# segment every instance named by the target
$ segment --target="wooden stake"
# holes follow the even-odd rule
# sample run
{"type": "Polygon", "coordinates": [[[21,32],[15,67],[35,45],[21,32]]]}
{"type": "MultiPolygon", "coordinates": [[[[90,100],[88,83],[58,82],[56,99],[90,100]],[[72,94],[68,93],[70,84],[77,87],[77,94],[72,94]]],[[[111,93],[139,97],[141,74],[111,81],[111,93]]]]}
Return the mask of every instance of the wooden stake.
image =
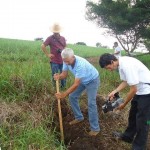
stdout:
{"type": "MultiPolygon", "coordinates": [[[[62,119],[62,115],[61,108],[60,99],[58,99],[58,107],[59,119],[60,127],[61,137],[61,141],[64,141],[64,137],[63,128],[62,119]]],[[[59,80],[56,80],[56,88],[58,94],[59,92],[59,80]]]]}

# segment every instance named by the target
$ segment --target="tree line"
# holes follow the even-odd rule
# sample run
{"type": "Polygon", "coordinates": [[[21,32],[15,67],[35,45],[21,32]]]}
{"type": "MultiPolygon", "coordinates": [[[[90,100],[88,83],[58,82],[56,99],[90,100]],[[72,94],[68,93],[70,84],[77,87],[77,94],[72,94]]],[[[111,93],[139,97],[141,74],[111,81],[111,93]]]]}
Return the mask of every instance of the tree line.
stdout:
{"type": "Polygon", "coordinates": [[[86,19],[87,19],[95,23],[100,27],[106,28],[107,30],[105,34],[111,35],[117,38],[117,39],[125,51],[130,55],[130,52],[133,52],[140,43],[144,44],[149,52],[150,54],[150,0],[99,0],[99,2],[95,3],[91,1],[87,1],[86,6],[86,19]]]}

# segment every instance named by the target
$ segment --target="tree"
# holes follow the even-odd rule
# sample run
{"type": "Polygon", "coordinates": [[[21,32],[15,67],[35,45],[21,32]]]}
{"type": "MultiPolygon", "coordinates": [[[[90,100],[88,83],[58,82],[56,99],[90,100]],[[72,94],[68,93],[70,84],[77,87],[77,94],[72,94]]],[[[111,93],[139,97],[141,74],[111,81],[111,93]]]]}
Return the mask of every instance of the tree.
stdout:
{"type": "Polygon", "coordinates": [[[98,42],[96,43],[96,47],[102,47],[102,44],[98,42]]]}
{"type": "Polygon", "coordinates": [[[82,42],[78,42],[75,44],[80,45],[86,45],[86,43],[82,42]]]}
{"type": "Polygon", "coordinates": [[[33,40],[37,41],[43,41],[43,38],[42,37],[38,37],[33,40]]]}
{"type": "Polygon", "coordinates": [[[87,2],[86,9],[87,7],[86,15],[87,19],[96,23],[99,27],[103,27],[108,29],[107,34],[111,35],[116,37],[123,48],[126,52],[127,51],[129,55],[131,51],[132,53],[138,45],[144,35],[142,34],[147,32],[147,29],[150,24],[150,0],[114,0],[116,1],[108,0],[100,0],[99,3],[95,3],[90,1],[87,2]]]}
{"type": "Polygon", "coordinates": [[[142,40],[142,42],[146,47],[149,52],[150,55],[150,27],[148,27],[145,33],[144,31],[142,34],[142,36],[144,40],[142,40]]]}
{"type": "Polygon", "coordinates": [[[144,43],[146,47],[150,54],[150,39],[146,39],[145,38],[144,43]]]}

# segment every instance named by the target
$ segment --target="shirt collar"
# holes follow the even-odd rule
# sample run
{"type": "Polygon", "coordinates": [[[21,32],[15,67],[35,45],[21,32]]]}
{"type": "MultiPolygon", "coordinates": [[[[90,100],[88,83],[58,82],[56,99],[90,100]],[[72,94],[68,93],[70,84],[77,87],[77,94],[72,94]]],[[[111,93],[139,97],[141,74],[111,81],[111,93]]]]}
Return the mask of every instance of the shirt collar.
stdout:
{"type": "Polygon", "coordinates": [[[76,62],[76,56],[74,62],[71,66],[73,70],[74,67],[76,62]]]}

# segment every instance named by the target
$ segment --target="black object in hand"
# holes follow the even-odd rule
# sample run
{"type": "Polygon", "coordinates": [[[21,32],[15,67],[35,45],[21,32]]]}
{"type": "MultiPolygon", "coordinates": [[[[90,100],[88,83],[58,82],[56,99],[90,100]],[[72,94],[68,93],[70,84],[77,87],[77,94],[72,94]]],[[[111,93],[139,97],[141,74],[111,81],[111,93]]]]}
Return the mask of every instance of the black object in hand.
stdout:
{"type": "Polygon", "coordinates": [[[63,50],[59,49],[58,48],[57,53],[61,53],[61,51],[63,50]]]}
{"type": "Polygon", "coordinates": [[[121,104],[123,103],[123,99],[119,97],[119,93],[115,93],[115,95],[113,96],[115,96],[113,100],[111,102],[110,99],[107,99],[103,106],[102,107],[103,112],[106,113],[110,111],[112,111],[116,108],[121,104]]]}

